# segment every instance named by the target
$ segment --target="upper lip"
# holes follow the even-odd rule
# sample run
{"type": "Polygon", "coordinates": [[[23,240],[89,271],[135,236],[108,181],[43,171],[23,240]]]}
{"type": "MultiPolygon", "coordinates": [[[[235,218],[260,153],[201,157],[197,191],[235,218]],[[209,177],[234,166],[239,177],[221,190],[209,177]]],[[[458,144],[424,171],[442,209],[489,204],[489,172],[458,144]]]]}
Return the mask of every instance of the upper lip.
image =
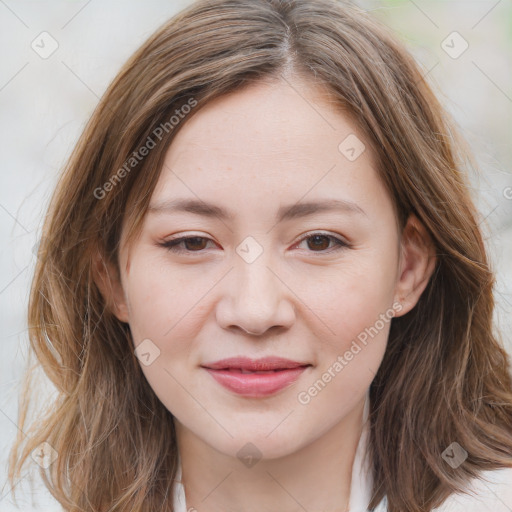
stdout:
{"type": "Polygon", "coordinates": [[[245,357],[233,357],[203,364],[200,366],[217,370],[226,369],[241,369],[249,371],[261,371],[270,370],[287,369],[310,365],[310,363],[299,362],[279,357],[271,356],[258,359],[253,359],[245,357]]]}

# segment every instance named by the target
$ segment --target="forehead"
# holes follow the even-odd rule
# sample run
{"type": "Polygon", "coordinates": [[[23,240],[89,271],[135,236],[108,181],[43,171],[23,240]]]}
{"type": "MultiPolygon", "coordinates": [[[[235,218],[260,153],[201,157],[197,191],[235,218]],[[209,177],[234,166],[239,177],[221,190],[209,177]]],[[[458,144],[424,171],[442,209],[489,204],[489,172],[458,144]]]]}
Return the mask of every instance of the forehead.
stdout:
{"type": "Polygon", "coordinates": [[[274,82],[258,82],[243,89],[217,99],[208,104],[185,124],[171,145],[167,157],[167,165],[192,159],[197,162],[214,160],[228,167],[232,163],[244,164],[244,169],[256,169],[259,175],[267,172],[272,173],[273,168],[287,162],[307,162],[309,167],[321,167],[329,157],[333,162],[340,154],[338,145],[345,137],[356,132],[357,128],[347,117],[337,113],[334,99],[329,99],[325,89],[303,82],[282,80],[274,82]]]}
{"type": "Polygon", "coordinates": [[[312,187],[329,188],[338,185],[346,186],[376,178],[371,152],[357,126],[346,116],[341,114],[339,108],[326,90],[306,82],[290,81],[286,79],[273,82],[258,82],[240,90],[212,101],[185,122],[167,151],[161,178],[154,195],[159,196],[171,183],[182,188],[188,184],[199,189],[234,187],[255,192],[259,186],[271,186],[275,191],[286,188],[289,195],[298,194],[297,200],[312,187]],[[362,154],[356,158],[348,159],[346,141],[362,154]]]}

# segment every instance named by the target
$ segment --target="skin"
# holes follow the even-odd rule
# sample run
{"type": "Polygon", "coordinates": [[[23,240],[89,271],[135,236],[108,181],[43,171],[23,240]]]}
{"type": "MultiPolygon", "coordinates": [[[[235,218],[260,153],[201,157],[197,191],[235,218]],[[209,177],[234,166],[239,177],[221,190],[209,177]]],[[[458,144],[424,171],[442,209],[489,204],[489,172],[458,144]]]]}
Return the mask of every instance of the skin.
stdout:
{"type": "Polygon", "coordinates": [[[149,366],[140,365],[155,394],[174,416],[188,507],[207,512],[281,510],[344,511],[349,500],[353,459],[360,436],[365,396],[384,355],[390,326],[389,321],[307,405],[299,402],[298,393],[309,389],[365,329],[400,300],[402,309],[394,315],[401,316],[414,308],[434,269],[435,257],[429,237],[417,219],[411,216],[402,234],[398,231],[393,204],[376,172],[369,146],[354,162],[347,159],[337,147],[351,133],[365,142],[357,127],[331,105],[324,91],[298,79],[291,81],[262,82],[213,101],[186,122],[168,150],[161,175],[151,200],[151,205],[178,198],[202,199],[233,211],[232,221],[188,213],[154,212],[147,214],[141,235],[132,247],[123,246],[120,255],[121,282],[98,280],[119,319],[130,324],[135,347],[148,338],[161,353],[149,366]],[[266,398],[246,398],[232,393],[216,382],[200,364],[239,354],[254,358],[275,355],[313,364],[294,384],[266,398]],[[275,216],[279,206],[332,198],[354,201],[365,213],[340,211],[324,212],[276,223],[275,216]],[[250,235],[264,250],[256,260],[248,264],[235,250],[250,235]],[[189,253],[176,254],[158,244],[177,236],[200,236],[208,239],[179,246],[189,253]],[[242,464],[236,453],[249,441],[255,445],[263,457],[251,468],[242,464]],[[349,243],[349,247],[338,247],[328,238],[305,238],[319,231],[349,243]]]}

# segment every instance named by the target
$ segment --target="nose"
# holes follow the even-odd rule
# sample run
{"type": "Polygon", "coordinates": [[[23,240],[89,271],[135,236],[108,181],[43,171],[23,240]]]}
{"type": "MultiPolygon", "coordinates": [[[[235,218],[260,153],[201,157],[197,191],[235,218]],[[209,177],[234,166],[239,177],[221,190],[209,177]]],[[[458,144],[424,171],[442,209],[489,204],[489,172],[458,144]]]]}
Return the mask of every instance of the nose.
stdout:
{"type": "Polygon", "coordinates": [[[224,280],[221,300],[217,303],[216,316],[217,321],[222,328],[230,330],[240,329],[246,333],[260,336],[271,329],[290,328],[295,319],[295,309],[293,303],[293,293],[279,275],[277,271],[269,265],[270,261],[262,256],[255,261],[248,263],[241,258],[235,261],[235,267],[224,280]]]}

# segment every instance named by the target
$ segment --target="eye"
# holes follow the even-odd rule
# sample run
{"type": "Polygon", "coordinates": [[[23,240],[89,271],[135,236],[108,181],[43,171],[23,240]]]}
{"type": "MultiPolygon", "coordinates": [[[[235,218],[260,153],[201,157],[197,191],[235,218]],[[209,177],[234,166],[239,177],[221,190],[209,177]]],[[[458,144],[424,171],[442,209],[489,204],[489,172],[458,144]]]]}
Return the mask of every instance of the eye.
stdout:
{"type": "Polygon", "coordinates": [[[202,249],[204,249],[205,241],[207,242],[211,240],[204,237],[198,236],[194,236],[190,237],[182,237],[174,239],[168,240],[160,245],[172,252],[178,253],[182,253],[201,252],[202,249]],[[184,249],[182,244],[185,244],[184,249]]]}
{"type": "MultiPolygon", "coordinates": [[[[322,233],[313,233],[303,238],[299,243],[306,242],[311,250],[311,252],[321,252],[321,253],[337,251],[349,247],[349,244],[335,236],[322,233]],[[334,247],[331,247],[332,251],[327,251],[331,242],[334,243],[334,247]]],[[[200,253],[205,249],[208,242],[213,240],[199,236],[190,236],[188,237],[181,237],[169,240],[160,244],[161,246],[174,253],[200,253]]]]}
{"type": "Polygon", "coordinates": [[[308,247],[313,250],[310,252],[321,252],[321,253],[338,251],[349,247],[349,244],[344,241],[336,236],[322,233],[313,233],[301,239],[300,243],[306,242],[308,247]],[[329,252],[324,249],[328,249],[331,242],[335,243],[333,248],[329,252]]]}

